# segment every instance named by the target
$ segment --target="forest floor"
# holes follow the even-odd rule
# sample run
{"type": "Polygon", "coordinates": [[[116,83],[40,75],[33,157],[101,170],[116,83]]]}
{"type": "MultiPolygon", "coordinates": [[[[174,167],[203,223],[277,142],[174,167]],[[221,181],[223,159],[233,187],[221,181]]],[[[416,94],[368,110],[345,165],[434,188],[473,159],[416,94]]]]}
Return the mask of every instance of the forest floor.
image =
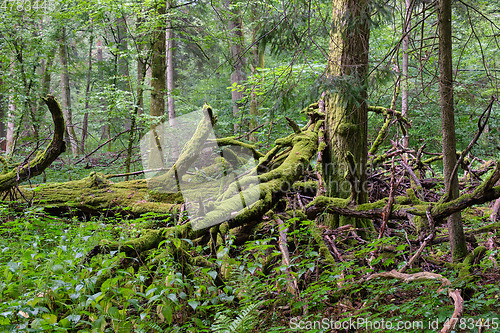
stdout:
{"type": "MultiPolygon", "coordinates": [[[[0,331],[11,332],[378,332],[437,332],[451,325],[455,332],[500,332],[500,278],[499,259],[500,229],[498,225],[487,232],[467,236],[470,252],[481,244],[487,249],[466,268],[468,273],[463,275],[451,261],[445,227],[438,227],[433,244],[426,246],[410,267],[409,263],[422,241],[409,236],[414,226],[407,222],[390,221],[383,236],[372,241],[364,241],[350,228],[322,229],[325,241],[336,264],[328,263],[320,253],[313,232],[313,221],[289,215],[278,223],[268,216],[264,217],[258,232],[243,239],[229,236],[215,249],[185,240],[188,245],[181,250],[177,239],[162,241],[157,248],[130,259],[117,252],[96,256],[88,262],[84,260],[89,252],[104,240],[123,242],[140,236],[145,230],[157,229],[182,223],[183,215],[147,213],[135,218],[114,212],[97,216],[83,216],[70,211],[62,215],[52,216],[42,207],[20,202],[16,205],[5,203],[0,206],[0,331]],[[400,270],[405,266],[408,276],[420,272],[439,274],[442,278],[408,280],[375,275],[400,270]],[[463,314],[457,322],[450,322],[456,306],[449,295],[450,289],[444,280],[462,292],[463,314]],[[208,264],[194,266],[185,255],[202,256],[208,264]],[[110,269],[115,274],[96,289],[96,281],[110,269]],[[288,252],[288,260],[283,255],[283,242],[288,252]],[[120,265],[127,260],[132,260],[128,266],[120,265]]],[[[92,169],[111,174],[116,168],[108,161],[120,157],[108,153],[94,156],[92,161],[75,166],[57,159],[45,173],[48,182],[73,180],[86,176],[92,169]]],[[[490,206],[484,205],[463,211],[465,233],[489,224],[490,206]]],[[[290,207],[308,199],[292,191],[285,198],[290,207]]],[[[377,230],[381,226],[374,221],[377,230]]]]}

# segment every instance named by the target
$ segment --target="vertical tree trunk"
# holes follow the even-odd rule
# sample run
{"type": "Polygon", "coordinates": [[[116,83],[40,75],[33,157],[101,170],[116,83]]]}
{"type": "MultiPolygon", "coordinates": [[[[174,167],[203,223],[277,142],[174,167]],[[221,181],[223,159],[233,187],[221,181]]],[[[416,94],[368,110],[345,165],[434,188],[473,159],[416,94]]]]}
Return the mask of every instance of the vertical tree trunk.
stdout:
{"type": "MultiPolygon", "coordinates": [[[[451,0],[439,0],[438,18],[439,38],[439,59],[440,81],[440,102],[442,129],[443,169],[445,185],[445,189],[450,195],[451,200],[456,199],[459,195],[458,175],[452,173],[457,160],[456,155],[456,145],[453,94],[452,52],[452,24],[451,26],[452,15],[451,0]]],[[[448,229],[453,260],[457,260],[463,258],[467,253],[462,221],[460,213],[456,213],[448,217],[448,229]]]]}
{"type": "MultiPolygon", "coordinates": [[[[15,148],[14,136],[15,132],[15,121],[16,107],[14,99],[14,92],[12,88],[8,99],[7,121],[6,119],[7,126],[6,131],[6,146],[5,150],[7,155],[12,154],[15,148]]],[[[10,71],[11,77],[15,77],[14,73],[15,69],[14,65],[15,63],[15,58],[13,58],[10,67],[10,71]]]]}
{"type": "MultiPolygon", "coordinates": [[[[132,117],[126,156],[125,165],[126,173],[129,173],[131,170],[131,163],[134,145],[134,143],[136,136],[136,132],[137,116],[143,113],[143,104],[144,88],[147,66],[146,67],[147,59],[144,59],[141,51],[142,51],[144,47],[143,40],[139,39],[140,40],[136,40],[139,53],[137,60],[137,80],[136,97],[134,111],[132,117]]],[[[139,30],[139,28],[143,22],[143,18],[139,15],[136,22],[136,26],[139,30]]],[[[125,180],[129,180],[128,174],[125,178],[125,180]]]]}
{"type": "Polygon", "coordinates": [[[15,120],[16,106],[14,101],[14,97],[15,96],[11,95],[9,97],[9,101],[7,119],[6,142],[6,154],[8,155],[12,154],[15,148],[14,136],[15,128],[15,120]]]}
{"type": "Polygon", "coordinates": [[[244,42],[243,27],[240,10],[234,7],[236,0],[228,0],[226,4],[228,9],[229,20],[228,24],[228,28],[230,35],[230,49],[232,61],[232,69],[231,79],[232,93],[233,115],[235,123],[234,128],[235,132],[239,131],[238,121],[241,116],[239,102],[243,97],[243,92],[235,87],[241,85],[246,78],[245,69],[246,60],[244,54],[244,42]]]}
{"type": "MultiPolygon", "coordinates": [[[[336,92],[331,92],[326,99],[326,138],[328,147],[326,152],[324,169],[328,195],[335,197],[350,198],[359,204],[367,201],[366,184],[367,139],[367,127],[366,80],[368,65],[369,37],[370,32],[369,23],[369,11],[368,0],[333,0],[333,28],[331,33],[328,69],[329,79],[334,82],[338,82],[336,92]],[[351,87],[356,87],[355,93],[351,87]]],[[[333,216],[332,226],[351,224],[357,227],[370,226],[367,221],[340,216],[333,216]]]]}
{"type": "Polygon", "coordinates": [[[63,25],[60,31],[59,46],[59,54],[61,66],[61,82],[62,104],[66,126],[66,133],[69,145],[74,156],[78,156],[78,144],[74,128],[72,122],[71,96],[70,91],[70,87],[68,65],[68,58],[66,38],[66,31],[63,25]]]}
{"type": "MultiPolygon", "coordinates": [[[[174,82],[174,64],[173,60],[174,52],[174,32],[172,28],[172,20],[167,20],[166,37],[166,72],[167,102],[167,106],[170,126],[174,124],[175,112],[175,107],[174,102],[173,91],[175,87],[174,82]]],[[[171,0],[167,0],[167,8],[170,8],[171,4],[171,0]]]]}
{"type": "Polygon", "coordinates": [[[117,22],[117,29],[118,61],[118,71],[117,75],[119,76],[118,85],[118,89],[125,91],[130,91],[129,82],[129,70],[128,53],[128,49],[126,17],[121,14],[117,22]]]}
{"type": "Polygon", "coordinates": [[[86,79],[85,100],[85,111],[83,119],[82,130],[82,134],[80,146],[80,151],[85,155],[85,146],[88,133],[88,116],[90,93],[91,80],[92,68],[92,52],[93,48],[94,34],[93,23],[91,23],[90,37],[89,40],[88,63],[87,75],[86,79]]]}
{"type": "MultiPolygon", "coordinates": [[[[166,49],[166,37],[165,24],[163,21],[160,26],[156,27],[153,37],[151,68],[151,91],[150,112],[153,122],[151,125],[152,133],[149,137],[151,150],[160,152],[160,156],[151,156],[155,154],[149,154],[149,158],[155,160],[159,158],[161,165],[156,164],[158,168],[166,167],[165,165],[162,153],[162,148],[159,135],[156,131],[155,127],[158,123],[158,119],[165,114],[165,101],[164,97],[165,91],[165,73],[166,61],[165,57],[166,49]]],[[[156,3],[156,7],[157,15],[163,18],[166,12],[166,1],[161,1],[156,3]]]]}
{"type": "MultiPolygon", "coordinates": [[[[166,43],[165,38],[166,34],[163,25],[161,27],[157,27],[154,34],[154,40],[152,53],[151,68],[152,73],[151,84],[152,91],[151,92],[151,96],[150,115],[158,117],[165,115],[165,102],[164,98],[165,88],[165,61],[166,43]]],[[[156,8],[158,15],[163,16],[165,13],[165,2],[158,3],[156,8]]]]}
{"type": "MultiPolygon", "coordinates": [[[[5,151],[6,143],[6,123],[5,121],[7,114],[5,107],[4,99],[4,95],[0,93],[0,149],[1,151],[5,151]]],[[[3,82],[1,78],[0,79],[0,86],[2,86],[3,82]]]]}
{"type": "MultiPolygon", "coordinates": [[[[251,75],[255,74],[257,68],[264,68],[265,55],[264,50],[260,45],[261,45],[257,40],[257,34],[260,28],[260,26],[256,23],[258,12],[257,4],[253,4],[252,7],[251,19],[252,27],[252,53],[253,59],[251,69],[251,75]]],[[[250,97],[250,113],[251,117],[249,129],[251,130],[258,126],[256,119],[259,114],[259,107],[255,91],[256,87],[253,85],[250,97]]],[[[252,133],[249,138],[250,141],[256,141],[255,133],[252,133]]]]}
{"type": "MultiPolygon", "coordinates": [[[[403,117],[407,117],[408,113],[408,55],[409,43],[410,39],[409,32],[411,29],[411,17],[413,5],[411,0],[405,0],[406,17],[403,23],[403,34],[402,49],[403,53],[402,66],[401,94],[402,98],[402,113],[403,117]]],[[[406,135],[403,136],[402,141],[403,147],[408,148],[409,144],[408,131],[406,131],[406,135]]]]}
{"type": "MultiPolygon", "coordinates": [[[[50,91],[51,78],[52,68],[56,51],[56,48],[51,48],[48,53],[46,59],[42,59],[41,72],[42,81],[41,82],[41,86],[42,96],[46,96],[50,91]]],[[[45,105],[41,99],[37,103],[37,114],[39,117],[45,113],[45,105]]]]}
{"type": "MultiPolygon", "coordinates": [[[[103,56],[102,41],[98,38],[96,42],[96,50],[97,72],[97,76],[99,81],[102,82],[104,79],[104,70],[103,56]]],[[[105,124],[101,125],[100,132],[100,138],[101,140],[106,139],[110,137],[110,133],[109,118],[108,120],[107,117],[102,120],[105,124]]],[[[101,98],[101,103],[100,108],[101,106],[104,110],[104,103],[102,99],[101,98]]]]}

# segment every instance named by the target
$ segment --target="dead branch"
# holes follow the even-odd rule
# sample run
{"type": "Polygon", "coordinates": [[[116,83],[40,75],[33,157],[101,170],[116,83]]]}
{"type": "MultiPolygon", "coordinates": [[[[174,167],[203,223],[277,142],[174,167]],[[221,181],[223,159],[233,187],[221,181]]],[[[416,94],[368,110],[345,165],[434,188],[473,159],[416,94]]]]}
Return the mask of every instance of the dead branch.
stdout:
{"type": "Polygon", "coordinates": [[[400,268],[401,269],[397,272],[403,273],[407,268],[412,266],[415,261],[421,254],[428,243],[432,241],[432,240],[435,236],[434,222],[430,213],[430,206],[429,206],[426,212],[431,231],[427,237],[424,240],[419,248],[416,252],[404,266],[400,268]]]}
{"type": "Polygon", "coordinates": [[[287,230],[283,222],[280,218],[275,218],[278,225],[279,231],[279,236],[278,245],[283,258],[283,263],[285,264],[289,288],[291,289],[293,295],[298,296],[300,295],[300,292],[296,278],[291,274],[289,269],[291,261],[290,260],[290,255],[288,250],[287,239],[287,233],[286,235],[287,230]]]}
{"type": "Polygon", "coordinates": [[[126,133],[130,131],[130,129],[127,129],[117,134],[113,137],[109,139],[100,145],[92,151],[81,158],[74,163],[75,164],[77,164],[83,161],[92,155],[96,152],[101,148],[110,142],[115,140],[116,139],[121,135],[126,133]]]}
{"type": "Polygon", "coordinates": [[[449,333],[454,330],[457,323],[458,323],[459,319],[462,315],[463,311],[463,298],[461,297],[460,290],[456,289],[452,291],[451,288],[448,291],[448,296],[453,299],[454,303],[454,312],[451,317],[449,321],[445,324],[440,333],[449,333]]]}
{"type": "Polygon", "coordinates": [[[51,95],[48,95],[43,99],[50,111],[54,125],[54,133],[51,141],[44,152],[38,153],[34,159],[20,165],[11,171],[0,175],[0,191],[7,191],[22,182],[41,174],[60,154],[64,152],[66,148],[64,140],[64,134],[65,128],[63,115],[60,107],[55,97],[51,95]]]}
{"type": "Polygon", "coordinates": [[[401,280],[406,283],[417,281],[436,280],[441,282],[443,287],[451,286],[451,282],[443,276],[439,274],[428,272],[421,272],[410,274],[401,273],[395,270],[391,270],[391,271],[373,274],[367,277],[367,280],[378,278],[392,278],[396,279],[401,280]]]}

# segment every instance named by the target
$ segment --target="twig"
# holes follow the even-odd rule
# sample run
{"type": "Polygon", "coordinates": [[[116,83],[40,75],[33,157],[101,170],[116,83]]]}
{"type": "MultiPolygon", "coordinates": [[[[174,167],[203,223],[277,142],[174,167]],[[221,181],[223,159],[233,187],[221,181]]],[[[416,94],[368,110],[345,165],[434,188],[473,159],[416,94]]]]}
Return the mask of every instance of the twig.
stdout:
{"type": "Polygon", "coordinates": [[[233,140],[238,140],[246,136],[248,136],[259,129],[265,125],[266,124],[262,124],[245,133],[240,135],[233,140]]]}
{"type": "Polygon", "coordinates": [[[384,209],[382,213],[382,223],[379,234],[378,239],[381,239],[384,233],[392,208],[394,201],[394,192],[395,188],[394,184],[395,178],[395,171],[394,158],[393,156],[392,160],[390,188],[389,198],[387,204],[384,209]]]}
{"type": "Polygon", "coordinates": [[[419,199],[423,199],[423,195],[420,192],[421,188],[422,190],[422,185],[420,181],[416,175],[413,171],[412,168],[410,168],[405,159],[404,156],[401,156],[401,163],[406,170],[409,174],[412,179],[415,183],[416,187],[416,191],[415,192],[417,196],[418,194],[419,199]]]}
{"type": "Polygon", "coordinates": [[[388,272],[376,273],[371,275],[367,277],[367,281],[376,278],[393,278],[401,280],[406,283],[416,281],[436,280],[442,282],[442,286],[450,286],[451,282],[443,276],[439,274],[428,272],[420,272],[411,274],[401,273],[395,270],[392,270],[388,272]]]}
{"type": "Polygon", "coordinates": [[[78,164],[92,155],[101,148],[110,142],[114,140],[120,136],[121,135],[130,131],[130,128],[119,133],[112,138],[109,139],[102,144],[100,145],[91,152],[78,160],[73,164],[78,164]]]}
{"type": "MultiPolygon", "coordinates": [[[[478,130],[475,136],[464,151],[460,155],[459,159],[458,159],[450,176],[449,180],[450,184],[448,184],[448,190],[445,198],[451,198],[452,187],[450,186],[453,179],[458,170],[459,165],[462,163],[464,158],[470,151],[480,137],[484,130],[486,126],[490,116],[493,104],[497,99],[492,95],[490,103],[486,109],[479,118],[478,123],[478,130]]],[[[447,201],[449,200],[444,200],[447,201]]]]}
{"type": "Polygon", "coordinates": [[[403,273],[407,268],[412,266],[415,261],[421,254],[429,242],[431,242],[435,235],[434,221],[431,214],[431,206],[429,206],[426,212],[428,220],[431,230],[429,234],[424,240],[419,248],[406,264],[398,270],[398,272],[403,273]]]}
{"type": "Polygon", "coordinates": [[[333,251],[339,260],[343,262],[345,261],[340,253],[337,248],[334,242],[336,236],[332,235],[333,239],[331,238],[327,235],[323,236],[328,240],[329,244],[331,247],[333,251]]]}
{"type": "Polygon", "coordinates": [[[143,170],[132,172],[127,173],[117,174],[106,175],[106,179],[119,177],[130,176],[138,175],[152,172],[167,171],[170,169],[166,168],[159,168],[157,169],[153,169],[143,170]]]}

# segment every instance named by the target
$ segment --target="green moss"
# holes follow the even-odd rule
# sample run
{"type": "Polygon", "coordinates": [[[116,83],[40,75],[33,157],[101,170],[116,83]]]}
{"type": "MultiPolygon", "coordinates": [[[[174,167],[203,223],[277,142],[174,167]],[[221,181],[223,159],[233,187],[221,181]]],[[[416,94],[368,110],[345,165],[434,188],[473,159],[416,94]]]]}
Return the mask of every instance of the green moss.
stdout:
{"type": "Polygon", "coordinates": [[[336,262],[325,243],[322,236],[322,232],[320,228],[315,224],[311,224],[310,226],[311,230],[311,234],[312,234],[314,239],[319,246],[319,253],[325,258],[326,262],[334,266],[336,262]]]}
{"type": "Polygon", "coordinates": [[[360,127],[359,125],[351,123],[347,123],[346,122],[339,124],[339,125],[337,129],[337,133],[342,136],[345,136],[351,133],[359,133],[360,127]]]}
{"type": "Polygon", "coordinates": [[[362,204],[357,206],[357,210],[361,211],[366,210],[380,209],[384,209],[386,207],[388,200],[388,198],[385,198],[378,201],[372,203],[368,203],[362,204]]]}
{"type": "Polygon", "coordinates": [[[418,234],[420,234],[425,230],[427,229],[427,225],[425,222],[424,218],[421,216],[415,216],[413,220],[414,225],[415,224],[417,231],[418,234]]]}
{"type": "Polygon", "coordinates": [[[419,198],[418,199],[413,188],[408,188],[406,191],[407,194],[409,199],[410,199],[413,204],[420,205],[427,203],[422,201],[419,198]]]}
{"type": "Polygon", "coordinates": [[[482,257],[486,251],[486,248],[483,246],[479,246],[474,249],[475,250],[468,255],[467,255],[463,262],[459,264],[456,265],[459,270],[458,280],[467,280],[469,275],[470,275],[470,270],[476,259],[482,257]]]}
{"type": "Polygon", "coordinates": [[[309,203],[307,207],[315,206],[324,207],[326,208],[330,206],[342,208],[346,208],[350,203],[351,202],[350,198],[345,199],[339,198],[335,198],[324,196],[318,196],[310,203],[309,203]]]}
{"type": "Polygon", "coordinates": [[[369,151],[370,154],[374,155],[384,140],[387,135],[387,132],[391,123],[393,119],[391,115],[386,115],[386,119],[376,138],[369,151]]]}
{"type": "Polygon", "coordinates": [[[318,181],[312,180],[308,181],[298,181],[294,183],[293,184],[292,189],[298,191],[316,191],[318,187],[318,181]]]}

